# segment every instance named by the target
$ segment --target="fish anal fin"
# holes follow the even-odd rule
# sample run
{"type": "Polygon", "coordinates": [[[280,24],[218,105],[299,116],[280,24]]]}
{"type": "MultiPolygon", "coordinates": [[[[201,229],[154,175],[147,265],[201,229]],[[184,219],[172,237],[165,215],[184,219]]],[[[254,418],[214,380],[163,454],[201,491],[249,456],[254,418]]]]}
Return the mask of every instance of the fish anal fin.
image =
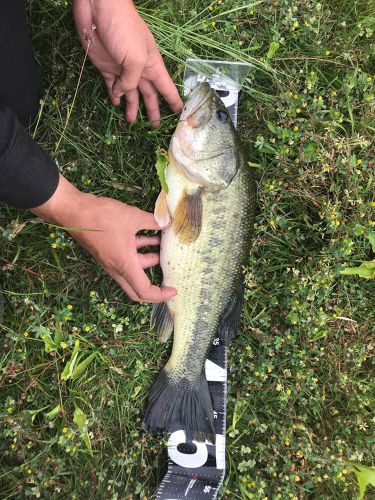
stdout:
{"type": "Polygon", "coordinates": [[[151,315],[150,324],[150,329],[158,335],[161,342],[166,342],[172,334],[174,325],[173,318],[169,310],[166,302],[154,304],[151,315]]]}
{"type": "Polygon", "coordinates": [[[184,192],[178,204],[173,217],[173,228],[181,243],[186,244],[190,244],[197,240],[201,231],[202,223],[203,206],[202,201],[203,188],[199,186],[193,194],[191,194],[184,192]]]}
{"type": "Polygon", "coordinates": [[[243,302],[243,286],[241,286],[239,290],[234,294],[229,304],[227,309],[223,315],[220,323],[218,329],[218,334],[220,338],[228,344],[230,343],[236,334],[239,326],[240,321],[243,302]]]}
{"type": "Polygon", "coordinates": [[[155,219],[161,227],[167,226],[171,223],[171,218],[169,213],[167,201],[167,193],[162,190],[159,194],[155,204],[154,215],[155,219]]]}

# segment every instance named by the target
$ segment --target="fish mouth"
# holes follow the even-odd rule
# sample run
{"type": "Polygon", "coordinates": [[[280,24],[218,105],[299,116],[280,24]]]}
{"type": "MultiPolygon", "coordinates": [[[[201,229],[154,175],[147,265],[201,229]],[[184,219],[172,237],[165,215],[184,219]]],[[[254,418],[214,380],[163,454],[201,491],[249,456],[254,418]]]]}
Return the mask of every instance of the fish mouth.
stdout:
{"type": "Polygon", "coordinates": [[[205,82],[198,85],[193,91],[191,95],[187,101],[180,116],[179,122],[185,121],[193,114],[202,107],[212,94],[213,91],[208,83],[205,82]]]}

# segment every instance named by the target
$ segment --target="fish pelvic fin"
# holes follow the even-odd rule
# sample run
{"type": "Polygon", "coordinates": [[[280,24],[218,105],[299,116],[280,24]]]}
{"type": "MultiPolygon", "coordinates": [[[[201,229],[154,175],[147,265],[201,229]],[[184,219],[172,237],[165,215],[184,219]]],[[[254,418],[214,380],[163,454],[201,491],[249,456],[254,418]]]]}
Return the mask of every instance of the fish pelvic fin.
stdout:
{"type": "Polygon", "coordinates": [[[173,228],[181,243],[186,244],[193,243],[198,238],[201,231],[202,223],[203,206],[202,201],[203,188],[199,186],[193,194],[189,194],[184,192],[177,206],[173,219],[173,228]]]}
{"type": "Polygon", "coordinates": [[[226,342],[226,345],[230,343],[236,334],[240,323],[243,300],[244,291],[243,290],[243,285],[241,285],[234,295],[229,303],[227,308],[222,317],[218,329],[218,334],[220,338],[226,342]]]}
{"type": "Polygon", "coordinates": [[[160,227],[168,226],[171,222],[171,218],[169,213],[167,201],[167,193],[162,190],[159,194],[155,204],[154,215],[155,220],[156,220],[160,227]]]}
{"type": "Polygon", "coordinates": [[[166,302],[154,304],[151,315],[150,324],[150,330],[158,335],[161,342],[166,342],[172,334],[174,325],[173,318],[169,310],[168,306],[166,302]]]}
{"type": "Polygon", "coordinates": [[[143,425],[144,429],[151,434],[158,434],[164,432],[172,432],[178,429],[184,429],[188,441],[195,440],[201,442],[208,441],[214,444],[216,435],[213,418],[212,400],[204,373],[202,373],[197,383],[193,386],[187,381],[172,378],[165,368],[159,375],[150,392],[148,400],[148,405],[145,414],[143,425]]]}

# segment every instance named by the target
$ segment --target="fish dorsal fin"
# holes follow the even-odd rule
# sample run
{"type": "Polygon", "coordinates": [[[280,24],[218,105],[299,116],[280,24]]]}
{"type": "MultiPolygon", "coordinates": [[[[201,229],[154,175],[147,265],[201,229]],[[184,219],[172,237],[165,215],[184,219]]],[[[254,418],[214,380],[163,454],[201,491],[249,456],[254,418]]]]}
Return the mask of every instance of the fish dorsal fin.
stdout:
{"type": "Polygon", "coordinates": [[[154,215],[155,219],[161,228],[169,225],[171,220],[168,208],[167,199],[167,193],[162,190],[159,194],[155,204],[154,215]]]}
{"type": "Polygon", "coordinates": [[[198,238],[201,231],[202,223],[203,206],[202,201],[203,188],[199,186],[193,194],[183,193],[175,211],[173,219],[173,227],[175,232],[178,236],[180,242],[184,244],[189,244],[194,242],[198,238]]]}
{"type": "Polygon", "coordinates": [[[161,342],[166,342],[172,334],[174,324],[172,316],[169,310],[166,302],[154,304],[151,315],[150,324],[150,329],[158,335],[161,342]]]}
{"type": "Polygon", "coordinates": [[[238,329],[241,317],[241,313],[243,301],[243,284],[239,289],[232,298],[226,310],[221,319],[221,321],[218,329],[218,333],[221,339],[225,340],[228,345],[236,334],[238,329]]]}

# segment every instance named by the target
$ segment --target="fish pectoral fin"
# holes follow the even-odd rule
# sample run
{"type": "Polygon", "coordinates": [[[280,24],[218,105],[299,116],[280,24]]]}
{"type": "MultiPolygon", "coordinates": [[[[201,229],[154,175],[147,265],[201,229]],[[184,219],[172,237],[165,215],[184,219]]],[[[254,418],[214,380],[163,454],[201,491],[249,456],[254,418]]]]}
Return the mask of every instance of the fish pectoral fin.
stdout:
{"type": "Polygon", "coordinates": [[[154,215],[155,219],[159,225],[159,226],[163,227],[169,225],[171,221],[171,219],[168,208],[167,199],[167,193],[162,190],[159,194],[155,204],[154,215]]]}
{"type": "Polygon", "coordinates": [[[173,219],[173,228],[181,243],[186,244],[193,243],[198,238],[201,231],[202,223],[203,206],[202,201],[203,188],[199,186],[193,194],[189,194],[184,192],[177,206],[173,219]]]}
{"type": "Polygon", "coordinates": [[[238,329],[241,317],[241,313],[243,301],[243,284],[233,297],[229,304],[227,309],[223,315],[220,323],[218,329],[218,334],[220,338],[228,344],[229,344],[236,334],[238,329]]]}
{"type": "Polygon", "coordinates": [[[150,329],[158,335],[161,342],[166,342],[172,334],[174,325],[173,318],[169,310],[168,306],[166,302],[154,304],[151,315],[150,324],[150,329]]]}

